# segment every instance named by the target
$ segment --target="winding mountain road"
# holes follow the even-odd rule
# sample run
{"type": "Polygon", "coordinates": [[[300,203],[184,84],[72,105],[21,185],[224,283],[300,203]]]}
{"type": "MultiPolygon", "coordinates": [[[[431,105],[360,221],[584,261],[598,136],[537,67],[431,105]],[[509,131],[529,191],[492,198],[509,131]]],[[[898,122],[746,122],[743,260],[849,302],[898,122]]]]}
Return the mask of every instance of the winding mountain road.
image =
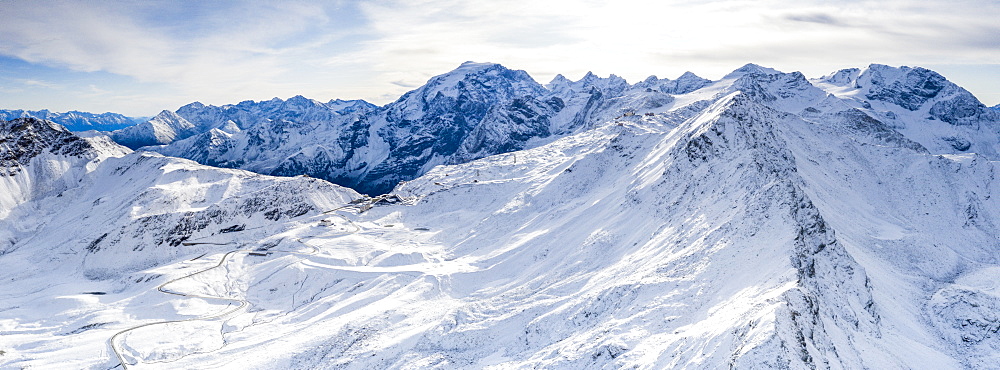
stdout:
{"type": "MultiPolygon", "coordinates": [[[[138,329],[158,325],[163,325],[175,323],[211,320],[224,317],[240,310],[249,305],[249,300],[219,296],[210,296],[173,291],[165,287],[180,280],[187,279],[223,266],[232,255],[239,253],[244,253],[248,254],[259,251],[251,249],[241,249],[227,252],[217,264],[190,274],[175,278],[161,284],[156,288],[160,292],[166,294],[188,298],[198,298],[212,300],[219,300],[227,302],[227,308],[219,312],[210,315],[180,320],[170,320],[148,323],[132,327],[116,332],[108,341],[109,345],[119,361],[123,369],[127,369],[134,364],[128,364],[123,354],[124,350],[120,345],[116,344],[117,340],[125,334],[138,329]]],[[[348,225],[354,229],[335,236],[347,235],[359,232],[361,228],[355,224],[348,218],[333,212],[355,205],[346,205],[321,213],[325,215],[331,215],[342,218],[348,225]]],[[[290,255],[313,256],[318,253],[318,249],[305,243],[300,239],[295,240],[313,249],[308,253],[292,251],[266,251],[270,253],[282,253],[290,255]]],[[[191,243],[195,244],[220,244],[218,243],[191,243]]]]}

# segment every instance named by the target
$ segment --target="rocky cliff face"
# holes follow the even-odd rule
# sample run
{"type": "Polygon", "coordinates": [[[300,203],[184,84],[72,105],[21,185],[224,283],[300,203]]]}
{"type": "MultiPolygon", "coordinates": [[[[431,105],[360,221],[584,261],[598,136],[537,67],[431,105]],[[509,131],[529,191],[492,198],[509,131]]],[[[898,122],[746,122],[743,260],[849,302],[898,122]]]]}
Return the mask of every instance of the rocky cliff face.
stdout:
{"type": "Polygon", "coordinates": [[[57,157],[82,158],[90,159],[97,156],[92,153],[93,147],[85,140],[69,132],[64,128],[49,121],[32,118],[20,118],[4,122],[0,129],[0,151],[3,155],[0,159],[0,165],[3,169],[6,176],[13,176],[20,172],[31,161],[44,153],[57,157]]]}

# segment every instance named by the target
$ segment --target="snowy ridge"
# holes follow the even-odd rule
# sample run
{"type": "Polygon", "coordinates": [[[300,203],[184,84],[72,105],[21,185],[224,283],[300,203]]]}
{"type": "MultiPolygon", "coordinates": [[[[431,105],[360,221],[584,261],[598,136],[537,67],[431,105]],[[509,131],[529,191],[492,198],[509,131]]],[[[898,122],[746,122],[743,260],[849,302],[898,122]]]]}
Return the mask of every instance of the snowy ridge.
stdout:
{"type": "MultiPolygon", "coordinates": [[[[863,271],[840,248],[794,180],[793,160],[768,126],[769,114],[738,93],[713,105],[706,114],[666,135],[628,126],[614,126],[524,153],[517,165],[503,155],[487,163],[474,162],[454,168],[440,168],[400,189],[401,194],[421,197],[426,210],[399,213],[394,209],[378,213],[400,224],[435,225],[449,230],[440,234],[444,245],[454,245],[455,262],[479,268],[451,278],[449,296],[459,294],[483,303],[461,306],[412,347],[384,349],[381,354],[403,351],[394,362],[370,362],[366,351],[339,353],[337,358],[377,367],[411,363],[478,367],[500,342],[509,367],[582,367],[644,365],[656,367],[691,366],[698,363],[800,367],[827,360],[857,365],[857,358],[837,359],[831,341],[821,321],[836,316],[858,317],[848,308],[809,306],[828,299],[858,299],[861,313],[871,300],[863,271]],[[477,221],[457,228],[443,226],[455,222],[455,212],[477,221]],[[690,211],[716,216],[720,210],[729,216],[689,219],[690,211]],[[744,338],[730,338],[730,324],[749,334],[744,338]],[[758,306],[755,300],[781,298],[784,303],[758,306]],[[768,237],[753,243],[746,239],[766,229],[768,237]],[[477,203],[476,216],[461,204],[477,203]],[[743,275],[725,278],[736,265],[743,275]],[[747,280],[753,293],[738,294],[747,280]],[[843,276],[857,283],[843,286],[843,276]],[[655,145],[664,148],[657,152],[646,152],[655,145]],[[468,318],[453,324],[451,316],[468,318]],[[745,260],[756,249],[759,257],[745,260]],[[827,291],[834,284],[843,292],[827,291]],[[827,279],[815,278],[819,269],[827,279]],[[800,348],[800,337],[810,338],[800,348]],[[612,176],[619,171],[635,175],[612,176]],[[511,198],[498,194],[524,194],[511,198]],[[512,329],[526,325],[523,333],[512,329]]],[[[313,367],[323,361],[298,363],[313,367]]],[[[418,324],[398,323],[401,328],[418,324]]],[[[392,332],[395,325],[380,330],[392,332]]]]}

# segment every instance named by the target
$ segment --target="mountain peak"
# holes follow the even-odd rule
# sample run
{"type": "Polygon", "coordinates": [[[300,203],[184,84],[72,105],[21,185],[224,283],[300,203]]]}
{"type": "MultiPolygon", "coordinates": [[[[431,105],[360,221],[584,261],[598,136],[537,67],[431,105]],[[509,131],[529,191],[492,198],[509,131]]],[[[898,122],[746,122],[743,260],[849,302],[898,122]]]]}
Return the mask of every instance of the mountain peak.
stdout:
{"type": "Polygon", "coordinates": [[[613,91],[620,92],[630,88],[626,80],[616,75],[611,74],[606,78],[599,77],[591,71],[588,71],[584,77],[574,83],[573,86],[579,91],[586,91],[595,88],[605,91],[613,91]]]}
{"type": "Polygon", "coordinates": [[[466,61],[461,64],[460,67],[466,67],[470,68],[481,67],[487,67],[495,65],[499,65],[497,63],[485,62],[466,61]]]}
{"type": "Polygon", "coordinates": [[[943,76],[934,71],[919,67],[911,67],[905,66],[895,67],[879,64],[872,64],[861,72],[857,80],[858,87],[867,89],[866,98],[888,102],[902,107],[912,111],[916,111],[929,101],[939,97],[955,95],[970,95],[961,99],[966,100],[976,100],[968,92],[949,81],[943,76]]]}
{"type": "Polygon", "coordinates": [[[497,63],[485,62],[478,62],[468,61],[463,63],[453,71],[443,74],[446,75],[452,74],[465,75],[470,74],[485,70],[498,68],[503,69],[507,68],[497,63]]]}
{"type": "Polygon", "coordinates": [[[422,101],[426,102],[436,99],[438,95],[449,98],[457,98],[460,94],[476,91],[476,94],[487,100],[495,99],[491,95],[527,95],[538,96],[545,89],[523,70],[512,70],[496,63],[486,63],[466,62],[454,70],[431,78],[426,84],[405,94],[396,101],[400,102],[417,97],[422,101]]]}
{"type": "Polygon", "coordinates": [[[377,106],[364,100],[358,99],[353,100],[333,99],[326,103],[326,106],[340,114],[344,114],[362,110],[375,109],[377,106]]]}
{"type": "Polygon", "coordinates": [[[845,68],[847,69],[842,69],[825,76],[819,78],[820,81],[836,85],[845,86],[854,83],[862,71],[858,68],[845,68]]]}
{"type": "Polygon", "coordinates": [[[725,78],[729,78],[736,77],[743,75],[752,74],[764,74],[766,75],[781,74],[782,72],[771,68],[765,67],[752,63],[749,63],[741,67],[726,75],[725,78]]]}
{"type": "Polygon", "coordinates": [[[899,67],[882,64],[876,63],[870,63],[866,69],[866,70],[883,71],[905,72],[914,69],[923,69],[925,68],[918,67],[912,68],[908,66],[899,66],[899,67]]]}
{"type": "Polygon", "coordinates": [[[307,98],[302,95],[296,95],[284,101],[285,104],[289,104],[301,106],[316,105],[322,105],[322,103],[312,99],[307,98]]]}
{"type": "Polygon", "coordinates": [[[681,75],[676,79],[678,80],[704,80],[703,78],[689,71],[686,71],[681,75]]]}
{"type": "MultiPolygon", "coordinates": [[[[185,110],[185,109],[189,110],[202,109],[206,107],[207,106],[199,101],[195,101],[180,107],[179,111],[180,110],[185,110]]],[[[166,110],[163,111],[166,112],[166,110]]]]}
{"type": "Polygon", "coordinates": [[[549,83],[548,85],[562,85],[567,84],[572,82],[562,74],[557,74],[549,83]]]}
{"type": "Polygon", "coordinates": [[[668,78],[662,81],[655,75],[650,75],[645,79],[632,85],[632,88],[649,89],[659,89],[662,83],[667,83],[671,81],[668,78]]]}
{"type": "Polygon", "coordinates": [[[47,151],[56,155],[82,157],[93,150],[92,146],[85,140],[71,133],[62,126],[51,121],[28,117],[5,121],[0,121],[0,176],[12,176],[20,172],[20,168],[28,164],[31,159],[38,156],[47,151]]]}

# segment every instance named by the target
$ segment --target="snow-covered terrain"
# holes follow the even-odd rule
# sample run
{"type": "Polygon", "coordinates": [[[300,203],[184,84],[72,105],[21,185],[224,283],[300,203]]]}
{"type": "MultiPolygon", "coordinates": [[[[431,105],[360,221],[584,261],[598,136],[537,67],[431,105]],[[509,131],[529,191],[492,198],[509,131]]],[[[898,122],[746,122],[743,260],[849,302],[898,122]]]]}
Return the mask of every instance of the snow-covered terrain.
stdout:
{"type": "Polygon", "coordinates": [[[52,123],[29,118],[3,122],[0,128],[0,188],[0,265],[4,266],[0,321],[2,332],[0,367],[5,368],[42,354],[45,362],[28,361],[24,366],[39,364],[43,367],[77,368],[91,366],[94,353],[109,355],[105,333],[90,330],[164,320],[185,312],[174,313],[170,299],[150,299],[159,274],[149,270],[197,255],[232,249],[231,245],[191,244],[189,240],[220,232],[250,232],[268,225],[272,232],[343,204],[359,195],[351,190],[310,178],[275,178],[237,170],[218,169],[146,152],[133,152],[108,140],[106,136],[81,138],[52,123]]]}
{"type": "Polygon", "coordinates": [[[750,64],[714,82],[690,76],[673,81],[652,78],[632,86],[615,77],[574,82],[558,77],[540,90],[504,67],[466,64],[479,78],[442,76],[362,121],[355,132],[371,142],[394,136],[406,144],[355,145],[355,152],[407,170],[422,165],[426,173],[374,199],[312,177],[279,178],[207,167],[187,161],[119,148],[100,135],[83,139],[41,121],[8,121],[0,132],[4,190],[0,262],[8,271],[0,285],[0,367],[147,368],[787,368],[996,368],[1000,360],[1000,206],[998,177],[1000,114],[931,70],[874,65],[814,79],[750,64]],[[470,127],[465,137],[493,144],[512,137],[519,143],[493,156],[460,143],[452,154],[441,156],[430,127],[470,127]],[[485,91],[462,87],[471,81],[501,83],[482,76],[504,76],[496,99],[509,99],[501,117],[496,104],[468,105],[493,98],[456,99],[485,91]],[[461,106],[483,115],[475,126],[457,126],[461,106]],[[420,158],[389,155],[406,146],[422,148],[420,158]],[[548,103],[527,91],[559,99],[564,109],[548,103]],[[570,115],[565,107],[592,107],[570,115]],[[442,110],[426,110],[427,97],[442,110]],[[378,138],[370,132],[403,131],[378,138]]]}
{"type": "Polygon", "coordinates": [[[104,131],[110,131],[122,129],[146,121],[145,117],[129,117],[116,113],[109,112],[98,114],[86,112],[75,111],[71,111],[63,113],[46,110],[35,111],[17,110],[0,110],[0,120],[11,120],[19,118],[34,118],[48,120],[62,125],[69,130],[74,132],[91,130],[104,131]]]}

